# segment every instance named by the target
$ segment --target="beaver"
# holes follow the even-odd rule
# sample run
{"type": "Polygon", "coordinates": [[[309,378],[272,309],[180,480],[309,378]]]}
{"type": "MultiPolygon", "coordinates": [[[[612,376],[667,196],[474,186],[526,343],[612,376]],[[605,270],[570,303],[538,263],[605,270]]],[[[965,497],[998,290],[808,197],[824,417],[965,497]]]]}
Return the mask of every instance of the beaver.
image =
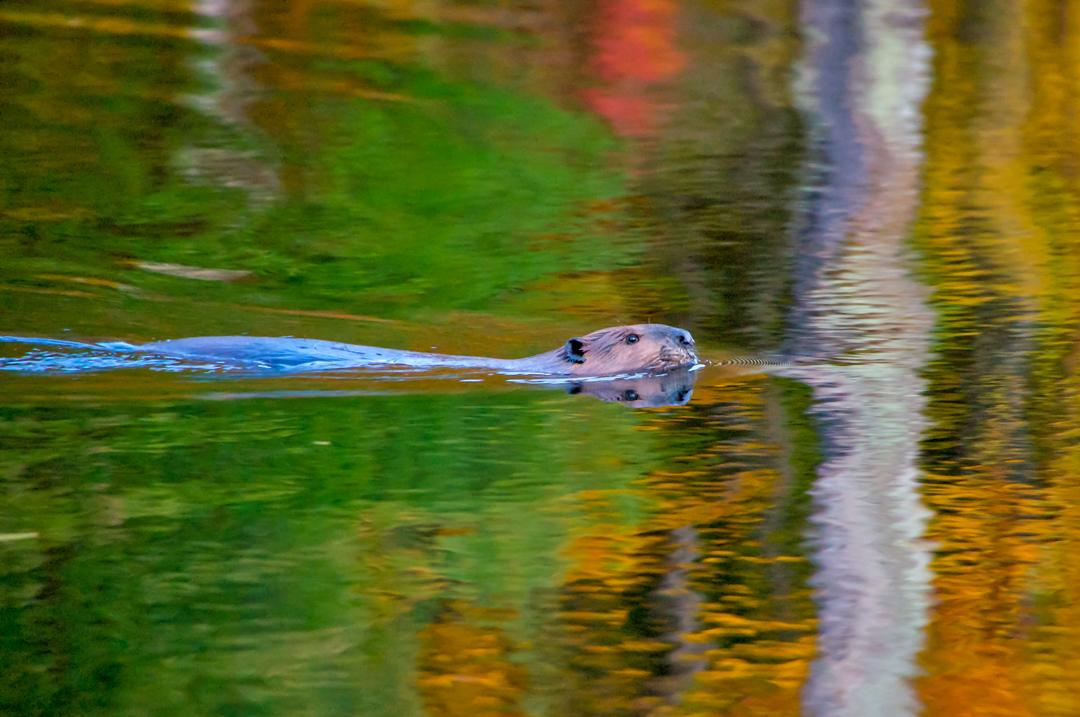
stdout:
{"type": "Polygon", "coordinates": [[[504,359],[417,352],[310,339],[235,336],[201,337],[160,341],[133,347],[137,351],[161,356],[219,361],[256,370],[287,371],[315,371],[347,368],[402,367],[414,369],[463,368],[491,369],[502,372],[590,377],[640,373],[653,374],[698,364],[694,340],[688,331],[663,324],[638,324],[606,328],[567,340],[562,346],[547,352],[519,359],[504,359]]]}

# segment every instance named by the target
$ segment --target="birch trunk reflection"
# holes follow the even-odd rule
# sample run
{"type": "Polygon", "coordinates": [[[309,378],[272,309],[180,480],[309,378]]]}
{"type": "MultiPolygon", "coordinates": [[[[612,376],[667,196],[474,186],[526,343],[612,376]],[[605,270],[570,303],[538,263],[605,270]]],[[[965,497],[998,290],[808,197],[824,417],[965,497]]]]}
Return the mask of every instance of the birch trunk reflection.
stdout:
{"type": "Polygon", "coordinates": [[[923,426],[924,384],[918,373],[926,360],[931,322],[920,285],[909,276],[905,242],[917,208],[920,155],[920,103],[925,93],[928,50],[922,38],[923,8],[916,2],[859,4],[843,0],[812,0],[804,5],[804,22],[811,38],[804,61],[802,107],[818,134],[818,152],[823,168],[816,182],[799,248],[790,348],[796,353],[837,356],[846,353],[851,365],[789,371],[814,389],[815,415],[826,451],[813,492],[816,505],[813,538],[817,571],[814,581],[820,613],[819,652],[803,694],[807,713],[832,717],[915,714],[919,707],[909,682],[916,674],[916,658],[923,645],[930,595],[929,549],[922,541],[928,514],[918,495],[918,444],[923,426]]]}

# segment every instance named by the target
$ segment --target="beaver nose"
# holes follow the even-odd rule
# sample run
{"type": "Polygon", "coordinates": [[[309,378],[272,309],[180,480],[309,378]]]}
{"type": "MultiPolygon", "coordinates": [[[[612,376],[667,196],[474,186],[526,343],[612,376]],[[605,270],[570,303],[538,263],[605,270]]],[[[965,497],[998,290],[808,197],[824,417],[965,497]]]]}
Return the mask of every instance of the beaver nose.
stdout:
{"type": "Polygon", "coordinates": [[[679,330],[676,336],[676,340],[680,348],[688,360],[696,363],[698,359],[697,356],[695,343],[690,333],[684,330],[679,330]]]}

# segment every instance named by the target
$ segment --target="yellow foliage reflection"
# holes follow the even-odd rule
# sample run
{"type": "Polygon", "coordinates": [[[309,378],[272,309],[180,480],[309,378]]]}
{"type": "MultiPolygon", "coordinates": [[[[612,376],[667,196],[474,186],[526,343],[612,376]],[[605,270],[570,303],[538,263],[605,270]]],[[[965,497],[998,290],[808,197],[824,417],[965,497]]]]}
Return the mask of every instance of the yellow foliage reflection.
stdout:
{"type": "Polygon", "coordinates": [[[1080,158],[1076,120],[1080,86],[1080,3],[1031,1],[1016,3],[931,2],[930,39],[934,49],[934,85],[925,109],[927,119],[925,189],[917,239],[938,312],[938,355],[928,371],[932,427],[924,443],[927,503],[935,512],[929,535],[938,544],[934,584],[936,599],[919,689],[929,714],[1068,715],[1080,713],[1080,692],[1074,688],[1080,640],[1077,484],[1078,466],[1075,351],[1080,304],[1080,272],[1075,261],[1080,245],[1080,196],[1075,169],[1080,158]]]}

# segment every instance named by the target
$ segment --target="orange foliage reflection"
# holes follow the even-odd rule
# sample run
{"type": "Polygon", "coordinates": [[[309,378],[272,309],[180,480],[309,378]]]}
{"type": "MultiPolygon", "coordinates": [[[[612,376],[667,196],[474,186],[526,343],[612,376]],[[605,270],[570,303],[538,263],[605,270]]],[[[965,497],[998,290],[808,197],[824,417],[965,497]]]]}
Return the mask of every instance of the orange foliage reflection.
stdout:
{"type": "Polygon", "coordinates": [[[601,86],[585,90],[584,97],[589,107],[609,121],[617,133],[626,136],[640,136],[649,134],[655,129],[663,110],[649,93],[651,87],[673,77],[685,66],[686,58],[676,45],[676,24],[679,10],[673,0],[602,0],[592,24],[591,37],[595,52],[589,65],[601,86]]]}
{"type": "Polygon", "coordinates": [[[450,601],[443,605],[442,613],[421,632],[421,642],[419,690],[424,700],[428,714],[441,717],[517,717],[525,714],[520,703],[526,683],[526,670],[509,659],[513,651],[513,645],[502,629],[488,623],[500,617],[460,601],[450,601]]]}
{"type": "Polygon", "coordinates": [[[648,519],[633,528],[620,527],[614,520],[622,494],[592,492],[578,494],[578,502],[591,519],[566,548],[572,566],[561,589],[558,617],[563,664],[567,669],[562,686],[571,715],[761,715],[798,714],[801,689],[814,654],[815,612],[805,580],[810,568],[802,549],[809,467],[805,462],[797,478],[783,469],[788,442],[803,442],[777,416],[785,397],[761,377],[708,388],[697,411],[644,424],[641,429],[708,437],[666,469],[652,471],[636,487],[654,503],[648,519]]]}

